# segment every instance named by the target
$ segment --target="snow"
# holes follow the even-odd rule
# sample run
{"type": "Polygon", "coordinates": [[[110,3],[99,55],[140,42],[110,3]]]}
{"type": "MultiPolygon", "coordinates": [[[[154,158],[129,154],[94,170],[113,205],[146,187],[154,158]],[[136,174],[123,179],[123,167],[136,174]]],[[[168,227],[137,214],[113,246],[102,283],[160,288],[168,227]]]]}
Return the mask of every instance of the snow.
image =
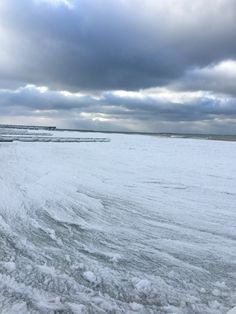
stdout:
{"type": "MultiPolygon", "coordinates": [[[[67,313],[137,313],[225,314],[236,306],[236,207],[236,142],[227,142],[134,135],[109,134],[110,143],[30,143],[24,142],[0,143],[0,313],[50,313],[55,310],[67,313]]],[[[104,138],[104,134],[50,131],[55,138],[93,137],[104,138]]]]}

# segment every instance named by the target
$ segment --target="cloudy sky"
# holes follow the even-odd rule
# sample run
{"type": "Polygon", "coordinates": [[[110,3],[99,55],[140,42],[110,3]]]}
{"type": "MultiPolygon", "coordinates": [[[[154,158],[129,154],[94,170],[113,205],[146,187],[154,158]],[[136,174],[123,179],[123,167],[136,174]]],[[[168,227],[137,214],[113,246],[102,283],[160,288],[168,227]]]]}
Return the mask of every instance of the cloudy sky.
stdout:
{"type": "Polygon", "coordinates": [[[37,124],[86,129],[144,131],[165,132],[236,133],[236,0],[60,0],[0,0],[0,123],[37,124]]]}

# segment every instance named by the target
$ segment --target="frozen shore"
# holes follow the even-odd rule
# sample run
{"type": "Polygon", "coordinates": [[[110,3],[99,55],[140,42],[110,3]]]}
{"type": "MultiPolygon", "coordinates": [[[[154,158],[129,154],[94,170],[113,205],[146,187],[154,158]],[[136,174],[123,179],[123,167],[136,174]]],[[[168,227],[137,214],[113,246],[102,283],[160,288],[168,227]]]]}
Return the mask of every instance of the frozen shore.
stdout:
{"type": "MultiPolygon", "coordinates": [[[[0,143],[0,313],[15,313],[125,313],[224,314],[236,305],[236,162],[236,143],[175,138],[159,138],[151,136],[110,134],[111,142],[105,144],[97,143],[37,143],[14,142],[10,143],[0,143]]],[[[52,138],[63,137],[71,138],[94,137],[92,133],[63,132],[51,131],[52,138]]]]}

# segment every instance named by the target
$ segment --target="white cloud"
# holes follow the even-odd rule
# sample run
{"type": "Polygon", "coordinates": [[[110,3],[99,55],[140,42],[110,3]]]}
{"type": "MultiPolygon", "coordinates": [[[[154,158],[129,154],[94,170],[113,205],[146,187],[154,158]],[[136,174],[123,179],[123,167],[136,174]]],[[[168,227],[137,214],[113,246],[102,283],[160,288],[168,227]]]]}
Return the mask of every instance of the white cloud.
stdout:
{"type": "Polygon", "coordinates": [[[201,69],[197,69],[193,71],[193,74],[199,75],[208,76],[219,78],[229,79],[233,79],[236,80],[236,61],[234,60],[225,60],[221,62],[220,63],[211,65],[207,67],[201,69]]]}
{"type": "Polygon", "coordinates": [[[44,3],[54,5],[54,6],[63,5],[70,9],[74,8],[73,7],[73,3],[72,5],[71,1],[67,0],[33,0],[37,3],[44,3]]]}
{"type": "Polygon", "coordinates": [[[228,94],[236,95],[236,60],[223,60],[223,61],[209,65],[205,67],[199,68],[195,68],[186,72],[184,76],[172,84],[172,88],[177,88],[185,90],[187,89],[192,90],[200,90],[209,91],[213,93],[217,93],[228,94]]]}

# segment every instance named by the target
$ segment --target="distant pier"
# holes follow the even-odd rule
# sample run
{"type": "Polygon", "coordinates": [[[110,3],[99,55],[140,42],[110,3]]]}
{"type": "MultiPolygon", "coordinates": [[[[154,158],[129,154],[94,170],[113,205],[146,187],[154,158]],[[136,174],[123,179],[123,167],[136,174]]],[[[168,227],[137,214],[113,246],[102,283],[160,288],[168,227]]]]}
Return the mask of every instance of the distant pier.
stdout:
{"type": "Polygon", "coordinates": [[[52,137],[45,137],[39,136],[41,137],[33,136],[35,137],[28,136],[30,137],[24,136],[26,137],[18,136],[20,137],[12,136],[0,136],[0,142],[16,142],[14,141],[23,142],[44,142],[63,143],[73,143],[92,142],[110,142],[110,139],[108,138],[80,138],[52,137]]]}
{"type": "Polygon", "coordinates": [[[3,129],[19,129],[36,130],[56,130],[56,126],[36,126],[20,125],[14,125],[4,124],[0,124],[0,128],[3,129]]]}

